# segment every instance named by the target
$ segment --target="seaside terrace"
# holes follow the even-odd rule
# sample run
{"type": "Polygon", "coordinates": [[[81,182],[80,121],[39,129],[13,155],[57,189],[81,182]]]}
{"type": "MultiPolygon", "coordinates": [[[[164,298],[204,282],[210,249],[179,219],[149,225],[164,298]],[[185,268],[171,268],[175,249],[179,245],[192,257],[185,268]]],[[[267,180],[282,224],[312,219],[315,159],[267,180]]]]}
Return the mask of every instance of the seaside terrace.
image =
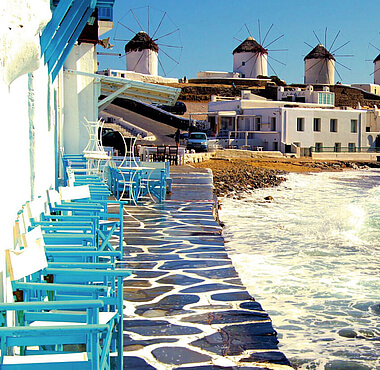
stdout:
{"type": "Polygon", "coordinates": [[[0,148],[4,160],[0,215],[2,238],[0,253],[1,273],[0,334],[0,367],[6,369],[113,369],[136,368],[147,369],[188,368],[273,368],[290,369],[289,362],[278,346],[277,334],[267,313],[245,289],[226,252],[221,227],[218,222],[211,171],[178,164],[178,153],[160,156],[159,150],[145,161],[135,157],[132,144],[124,157],[113,157],[112,148],[105,148],[98,142],[99,110],[122,91],[130,90],[132,96],[158,102],[175,102],[179,89],[115,79],[106,81],[117,86],[107,99],[99,102],[101,78],[96,75],[97,65],[95,48],[101,35],[111,27],[114,0],[64,0],[58,1],[6,0],[1,14],[0,47],[0,92],[2,97],[3,131],[4,142],[0,148]]]}

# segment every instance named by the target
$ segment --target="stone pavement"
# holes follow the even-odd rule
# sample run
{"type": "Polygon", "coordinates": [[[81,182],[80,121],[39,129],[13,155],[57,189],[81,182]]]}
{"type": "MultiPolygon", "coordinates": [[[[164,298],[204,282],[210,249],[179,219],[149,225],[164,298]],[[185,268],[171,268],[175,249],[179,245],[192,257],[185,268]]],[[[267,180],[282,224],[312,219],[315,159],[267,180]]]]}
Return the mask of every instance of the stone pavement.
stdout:
{"type": "Polygon", "coordinates": [[[124,295],[125,302],[124,333],[125,369],[263,369],[290,369],[288,360],[278,349],[278,340],[270,319],[259,303],[251,297],[242,284],[225,250],[221,226],[214,220],[215,202],[212,190],[212,175],[210,170],[193,168],[189,166],[171,167],[173,182],[172,193],[163,205],[152,203],[126,207],[124,230],[124,257],[119,267],[132,269],[134,274],[125,280],[124,295]]]}

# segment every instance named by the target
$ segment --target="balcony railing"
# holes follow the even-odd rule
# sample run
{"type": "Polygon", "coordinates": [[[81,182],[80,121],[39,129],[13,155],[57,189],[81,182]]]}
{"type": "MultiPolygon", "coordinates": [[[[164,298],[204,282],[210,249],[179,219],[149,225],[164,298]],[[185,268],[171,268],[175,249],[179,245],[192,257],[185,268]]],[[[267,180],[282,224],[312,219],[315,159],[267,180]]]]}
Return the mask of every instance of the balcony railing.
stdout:
{"type": "Polygon", "coordinates": [[[353,153],[358,152],[356,153],[380,152],[380,147],[316,147],[314,146],[310,148],[311,152],[320,153],[333,153],[331,152],[340,153],[353,153]]]}

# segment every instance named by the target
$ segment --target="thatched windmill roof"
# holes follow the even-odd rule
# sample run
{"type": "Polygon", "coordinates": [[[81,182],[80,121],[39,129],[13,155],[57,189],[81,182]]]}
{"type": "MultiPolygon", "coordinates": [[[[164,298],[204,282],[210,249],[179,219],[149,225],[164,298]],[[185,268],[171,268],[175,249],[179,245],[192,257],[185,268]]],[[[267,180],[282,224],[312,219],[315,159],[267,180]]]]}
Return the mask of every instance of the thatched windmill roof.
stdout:
{"type": "Polygon", "coordinates": [[[377,63],[375,62],[380,61],[380,54],[374,59],[373,63],[377,63]]]}
{"type": "Polygon", "coordinates": [[[310,53],[305,56],[304,60],[311,59],[326,59],[335,60],[334,56],[321,44],[318,44],[310,53]]]}
{"type": "Polygon", "coordinates": [[[125,46],[125,52],[127,53],[133,51],[139,51],[146,50],[146,49],[154,51],[158,53],[159,48],[158,46],[154,41],[146,32],[142,31],[141,31],[135,35],[125,46]]]}
{"type": "Polygon", "coordinates": [[[234,49],[233,54],[245,52],[249,52],[267,54],[269,52],[252,37],[248,37],[246,40],[241,43],[238,47],[234,49]]]}

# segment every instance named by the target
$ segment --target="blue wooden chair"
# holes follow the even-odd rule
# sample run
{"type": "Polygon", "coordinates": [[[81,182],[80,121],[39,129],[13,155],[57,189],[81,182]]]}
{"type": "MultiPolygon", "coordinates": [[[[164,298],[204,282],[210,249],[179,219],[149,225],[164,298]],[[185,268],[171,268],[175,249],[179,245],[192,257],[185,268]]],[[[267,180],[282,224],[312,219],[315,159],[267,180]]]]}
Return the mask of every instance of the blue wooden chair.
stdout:
{"type": "MultiPolygon", "coordinates": [[[[75,264],[71,262],[65,264],[76,267],[69,269],[63,265],[51,267],[47,262],[42,239],[33,244],[29,243],[27,247],[21,251],[6,250],[8,271],[11,277],[12,285],[17,297],[21,296],[24,301],[41,301],[47,299],[57,301],[92,299],[102,299],[105,304],[104,308],[106,316],[112,324],[108,324],[112,329],[112,334],[107,338],[112,349],[117,350],[119,367],[122,368],[123,360],[123,282],[124,278],[130,275],[132,271],[122,270],[115,270],[112,266],[109,270],[106,263],[95,266],[91,269],[83,267],[91,267],[81,263],[75,264]],[[42,282],[45,277],[49,277],[49,283],[42,282]]],[[[28,240],[28,236],[23,239],[28,240]]]]}
{"type": "Polygon", "coordinates": [[[80,301],[50,302],[21,302],[0,304],[0,331],[1,347],[0,368],[13,369],[30,369],[46,367],[50,368],[60,368],[71,365],[75,368],[105,369],[109,369],[110,363],[110,348],[109,343],[113,324],[101,323],[99,317],[99,310],[105,306],[102,300],[82,300],[80,301]],[[7,327],[9,312],[16,312],[16,327],[7,327]],[[8,347],[20,347],[19,352],[21,356],[5,356],[8,347]],[[71,345],[70,352],[63,345],[71,345]],[[83,353],[83,344],[86,348],[83,353]]]}

